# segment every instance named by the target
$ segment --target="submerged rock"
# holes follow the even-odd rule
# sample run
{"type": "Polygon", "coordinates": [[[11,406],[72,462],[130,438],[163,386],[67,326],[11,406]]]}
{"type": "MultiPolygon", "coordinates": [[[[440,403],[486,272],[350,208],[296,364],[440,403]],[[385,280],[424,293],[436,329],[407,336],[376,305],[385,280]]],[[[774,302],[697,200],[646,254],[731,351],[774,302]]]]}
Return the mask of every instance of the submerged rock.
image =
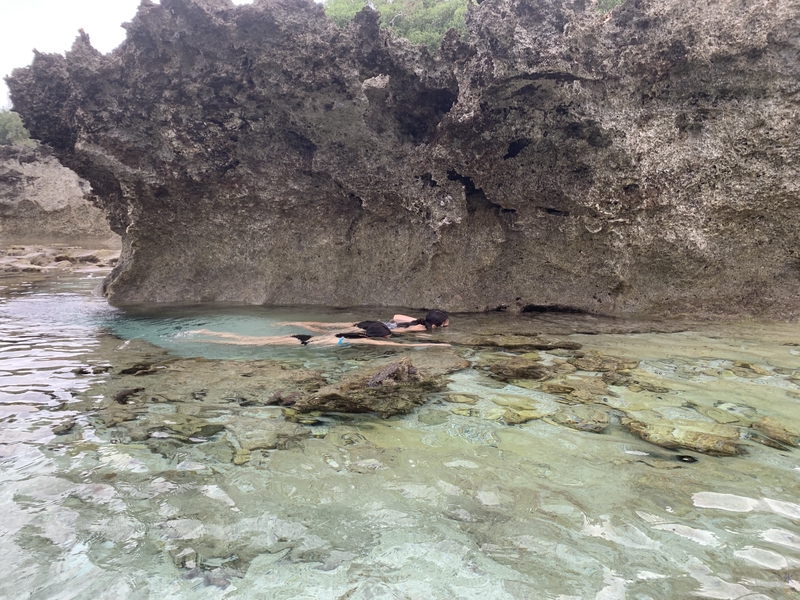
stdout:
{"type": "Polygon", "coordinates": [[[548,382],[541,386],[542,391],[550,394],[559,395],[568,395],[576,390],[576,384],[572,384],[567,380],[548,382]]]}
{"type": "Polygon", "coordinates": [[[630,381],[627,386],[630,391],[637,392],[648,392],[658,394],[665,394],[671,391],[669,388],[644,380],[635,379],[630,381]]]}
{"type": "Polygon", "coordinates": [[[753,422],[750,427],[771,439],[786,445],[794,447],[798,447],[798,443],[800,440],[800,434],[784,423],[772,417],[763,417],[762,419],[753,422]]]}
{"type": "Polygon", "coordinates": [[[225,424],[224,428],[231,433],[240,446],[234,458],[235,464],[242,464],[248,460],[252,451],[260,449],[283,449],[298,443],[310,435],[309,429],[300,425],[280,419],[260,418],[244,418],[240,417],[225,424]]]}
{"type": "Polygon", "coordinates": [[[580,370],[594,372],[630,371],[638,366],[639,362],[638,360],[605,355],[598,352],[592,352],[582,356],[569,359],[568,362],[580,370]]]}
{"type": "Polygon", "coordinates": [[[498,405],[516,410],[532,410],[537,409],[537,404],[534,399],[528,396],[515,394],[494,394],[489,397],[493,403],[498,405]]]}
{"type": "Polygon", "coordinates": [[[82,33],[66,56],[37,53],[31,67],[14,71],[9,80],[12,100],[32,135],[52,146],[62,163],[87,179],[123,244],[122,258],[104,287],[110,302],[120,305],[145,301],[236,301],[281,304],[440,306],[452,310],[509,308],[533,312],[556,306],[596,313],[657,312],[800,313],[800,278],[795,277],[800,207],[796,185],[800,144],[796,131],[800,1],[773,4],[682,0],[628,1],[604,16],[593,2],[490,0],[470,4],[465,40],[450,32],[436,56],[379,27],[377,12],[364,10],[343,30],[325,16],[322,6],[306,0],[280,0],[235,6],[227,0],[166,0],[142,3],[122,45],[104,57],[82,33]]]}
{"type": "Polygon", "coordinates": [[[719,423],[726,424],[747,425],[748,421],[744,419],[739,415],[732,412],[715,407],[698,406],[694,409],[701,414],[710,418],[719,423]]]}
{"type": "Polygon", "coordinates": [[[74,419],[70,418],[52,427],[53,434],[58,436],[65,435],[71,433],[77,423],[74,419]]]}
{"type": "Polygon", "coordinates": [[[463,404],[473,405],[477,403],[479,399],[477,396],[468,394],[449,394],[445,396],[445,397],[448,402],[463,404]]]}
{"type": "Polygon", "coordinates": [[[140,342],[130,344],[125,350],[121,364],[113,366],[114,375],[109,381],[97,385],[93,393],[101,393],[114,404],[141,405],[152,401],[185,402],[196,402],[206,406],[222,405],[246,407],[291,403],[304,394],[320,387],[326,382],[318,372],[299,368],[292,369],[275,360],[236,361],[214,360],[199,358],[181,359],[170,356],[162,349],[140,342]]]}
{"type": "Polygon", "coordinates": [[[420,414],[418,418],[419,422],[431,426],[440,425],[448,421],[448,412],[443,410],[438,410],[432,409],[420,414]]]}
{"type": "Polygon", "coordinates": [[[547,417],[548,421],[580,431],[584,431],[596,433],[601,433],[610,425],[610,419],[607,412],[588,406],[574,406],[568,409],[563,409],[547,417]]]}
{"type": "Polygon", "coordinates": [[[616,393],[610,390],[600,378],[593,377],[568,376],[539,383],[527,382],[519,380],[512,382],[516,385],[532,389],[537,389],[545,393],[553,395],[560,404],[608,404],[608,399],[617,397],[616,393]]]}
{"type": "Polygon", "coordinates": [[[737,376],[748,378],[754,378],[764,376],[771,376],[772,372],[764,367],[754,363],[743,361],[735,361],[732,370],[737,376]]]}
{"type": "Polygon", "coordinates": [[[509,408],[504,413],[503,418],[506,423],[510,425],[521,424],[542,418],[544,414],[536,410],[526,409],[517,410],[509,408]]]}
{"type": "Polygon", "coordinates": [[[622,419],[621,423],[632,432],[648,442],[670,449],[684,448],[707,454],[726,456],[744,454],[745,451],[740,442],[740,430],[736,427],[712,422],[692,421],[683,419],[665,420],[652,420],[644,421],[626,417],[622,419]]]}
{"type": "Polygon", "coordinates": [[[502,381],[510,381],[520,379],[529,379],[538,381],[550,378],[553,373],[537,358],[528,358],[520,356],[518,357],[500,359],[492,363],[488,368],[489,372],[496,378],[502,381]]]}
{"type": "Polygon", "coordinates": [[[451,409],[451,413],[456,415],[470,417],[476,417],[480,416],[480,411],[474,408],[466,407],[457,407],[451,409]]]}
{"type": "Polygon", "coordinates": [[[297,401],[293,409],[299,413],[316,411],[358,413],[372,412],[382,417],[408,413],[425,402],[431,393],[443,390],[447,383],[447,374],[469,367],[470,363],[448,349],[428,348],[424,351],[404,356],[385,359],[348,373],[338,382],[325,386],[297,401]]]}
{"type": "Polygon", "coordinates": [[[411,382],[417,382],[421,380],[418,368],[411,364],[407,358],[391,363],[372,376],[367,382],[367,386],[372,388],[389,385],[396,385],[400,383],[411,382]]]}
{"type": "Polygon", "coordinates": [[[537,335],[523,335],[508,333],[478,336],[462,336],[454,335],[448,340],[452,343],[474,347],[478,346],[502,348],[508,350],[518,352],[532,352],[542,350],[546,351],[558,349],[575,350],[581,349],[582,345],[575,341],[541,337],[537,335]]]}

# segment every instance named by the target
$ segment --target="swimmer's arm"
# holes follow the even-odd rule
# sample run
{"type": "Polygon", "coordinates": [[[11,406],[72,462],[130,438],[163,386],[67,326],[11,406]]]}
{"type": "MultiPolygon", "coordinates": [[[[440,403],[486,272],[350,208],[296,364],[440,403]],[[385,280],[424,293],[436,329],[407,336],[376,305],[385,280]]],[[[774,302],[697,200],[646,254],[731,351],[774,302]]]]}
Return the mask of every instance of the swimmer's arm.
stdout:
{"type": "Polygon", "coordinates": [[[420,324],[407,327],[403,327],[399,322],[398,325],[395,329],[392,329],[392,333],[393,335],[405,333],[410,332],[422,332],[426,331],[426,327],[420,324]]]}
{"type": "Polygon", "coordinates": [[[408,322],[416,320],[415,318],[407,315],[398,314],[394,314],[396,315],[393,315],[392,320],[398,323],[408,322]]]}
{"type": "Polygon", "coordinates": [[[359,344],[384,345],[389,346],[416,347],[441,346],[450,346],[450,344],[444,343],[404,343],[388,341],[388,340],[368,338],[358,338],[346,340],[350,343],[359,344]]]}
{"type": "Polygon", "coordinates": [[[315,322],[280,322],[274,324],[278,326],[295,326],[304,328],[319,333],[324,333],[330,330],[354,329],[353,322],[341,323],[315,322]]]}

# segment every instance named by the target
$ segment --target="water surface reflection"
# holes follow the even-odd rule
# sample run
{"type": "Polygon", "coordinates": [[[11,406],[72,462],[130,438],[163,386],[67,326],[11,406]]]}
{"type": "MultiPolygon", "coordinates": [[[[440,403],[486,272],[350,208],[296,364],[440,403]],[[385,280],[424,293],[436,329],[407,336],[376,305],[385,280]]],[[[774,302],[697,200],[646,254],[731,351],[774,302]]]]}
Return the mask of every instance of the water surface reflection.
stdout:
{"type": "Polygon", "coordinates": [[[298,415],[268,403],[278,392],[305,391],[399,354],[395,349],[234,347],[203,343],[179,334],[196,326],[257,336],[293,333],[277,323],[296,319],[350,321],[392,312],[250,307],[145,307],[125,314],[91,294],[96,278],[55,277],[44,280],[7,279],[0,282],[0,496],[0,545],[7,567],[0,596],[33,598],[459,598],[794,598],[800,591],[800,485],[796,433],[800,428],[800,328],[795,324],[734,323],[718,324],[640,323],[574,315],[477,315],[454,318],[452,328],[438,337],[471,363],[411,414],[383,419],[367,415],[298,415]],[[523,345],[519,335],[536,333],[543,339],[571,343],[541,351],[523,345]],[[708,454],[726,444],[746,452],[733,457],[708,454]],[[510,346],[490,345],[504,336],[510,346]]]}

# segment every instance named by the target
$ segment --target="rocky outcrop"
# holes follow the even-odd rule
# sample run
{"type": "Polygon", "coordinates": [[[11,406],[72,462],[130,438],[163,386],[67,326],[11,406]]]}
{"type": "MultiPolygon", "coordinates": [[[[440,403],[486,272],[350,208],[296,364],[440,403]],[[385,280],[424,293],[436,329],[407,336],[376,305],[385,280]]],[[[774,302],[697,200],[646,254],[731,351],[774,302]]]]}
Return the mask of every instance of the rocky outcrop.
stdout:
{"type": "MultiPolygon", "coordinates": [[[[46,273],[56,271],[65,271],[74,273],[95,274],[103,276],[107,275],[118,261],[120,251],[118,237],[114,236],[109,239],[80,239],[81,246],[72,246],[62,243],[54,244],[50,247],[43,245],[24,245],[16,244],[0,246],[0,273],[46,273]]],[[[53,237],[52,233],[43,234],[39,229],[25,232],[25,237],[34,237],[38,239],[53,237]]],[[[74,239],[63,236],[55,239],[74,239]]],[[[55,220],[56,225],[61,225],[61,221],[55,220]]],[[[8,241],[9,237],[4,237],[3,242],[8,241]]]]}
{"type": "Polygon", "coordinates": [[[323,387],[301,398],[294,404],[293,409],[299,413],[320,412],[375,413],[384,418],[398,414],[406,414],[427,401],[430,394],[444,389],[448,382],[447,375],[469,367],[469,362],[446,347],[432,349],[414,356],[393,357],[381,360],[368,366],[345,375],[341,380],[323,387]]]}
{"type": "Polygon", "coordinates": [[[111,302],[206,300],[293,304],[438,306],[453,310],[560,306],[598,313],[660,312],[797,314],[800,306],[798,135],[800,63],[800,2],[630,0],[606,16],[585,0],[485,0],[469,9],[469,40],[448,33],[437,58],[379,29],[376,14],[365,9],[346,30],[338,29],[315,3],[304,0],[266,0],[235,7],[227,0],[144,0],[122,46],[103,57],[82,33],[67,56],[38,55],[29,69],[17,70],[9,80],[13,101],[33,136],[50,144],[64,164],[88,179],[124,243],[123,255],[105,288],[111,302]]]}
{"type": "Polygon", "coordinates": [[[106,240],[116,237],[109,227],[103,210],[92,205],[86,197],[91,191],[88,182],[82,180],[73,172],[62,166],[52,154],[44,149],[19,146],[0,146],[0,236],[5,241],[20,240],[72,241],[89,239],[106,240]]]}

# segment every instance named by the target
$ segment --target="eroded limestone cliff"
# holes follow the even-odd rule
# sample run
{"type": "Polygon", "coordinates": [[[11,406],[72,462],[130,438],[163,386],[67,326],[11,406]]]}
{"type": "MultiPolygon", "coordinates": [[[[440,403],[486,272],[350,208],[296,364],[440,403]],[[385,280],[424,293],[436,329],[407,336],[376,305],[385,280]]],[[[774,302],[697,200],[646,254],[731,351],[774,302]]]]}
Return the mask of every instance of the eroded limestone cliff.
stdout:
{"type": "Polygon", "coordinates": [[[256,0],[254,5],[233,6],[228,0],[144,0],[123,44],[110,55],[100,55],[82,34],[67,55],[41,55],[9,79],[13,102],[34,137],[51,144],[64,164],[88,180],[124,241],[123,257],[106,284],[110,302],[213,300],[289,304],[437,306],[454,310],[560,305],[601,313],[692,311],[797,313],[800,308],[800,263],[797,222],[800,215],[800,0],[632,0],[603,16],[586,0],[484,0],[469,11],[469,40],[447,35],[439,57],[379,29],[374,12],[364,10],[347,29],[338,29],[315,3],[304,0],[256,0]]]}
{"type": "Polygon", "coordinates": [[[73,172],[63,167],[48,149],[17,146],[0,146],[0,240],[5,243],[20,242],[35,240],[39,242],[71,242],[91,240],[110,240],[116,237],[109,228],[103,211],[91,204],[86,198],[90,193],[90,185],[73,172]]]}

